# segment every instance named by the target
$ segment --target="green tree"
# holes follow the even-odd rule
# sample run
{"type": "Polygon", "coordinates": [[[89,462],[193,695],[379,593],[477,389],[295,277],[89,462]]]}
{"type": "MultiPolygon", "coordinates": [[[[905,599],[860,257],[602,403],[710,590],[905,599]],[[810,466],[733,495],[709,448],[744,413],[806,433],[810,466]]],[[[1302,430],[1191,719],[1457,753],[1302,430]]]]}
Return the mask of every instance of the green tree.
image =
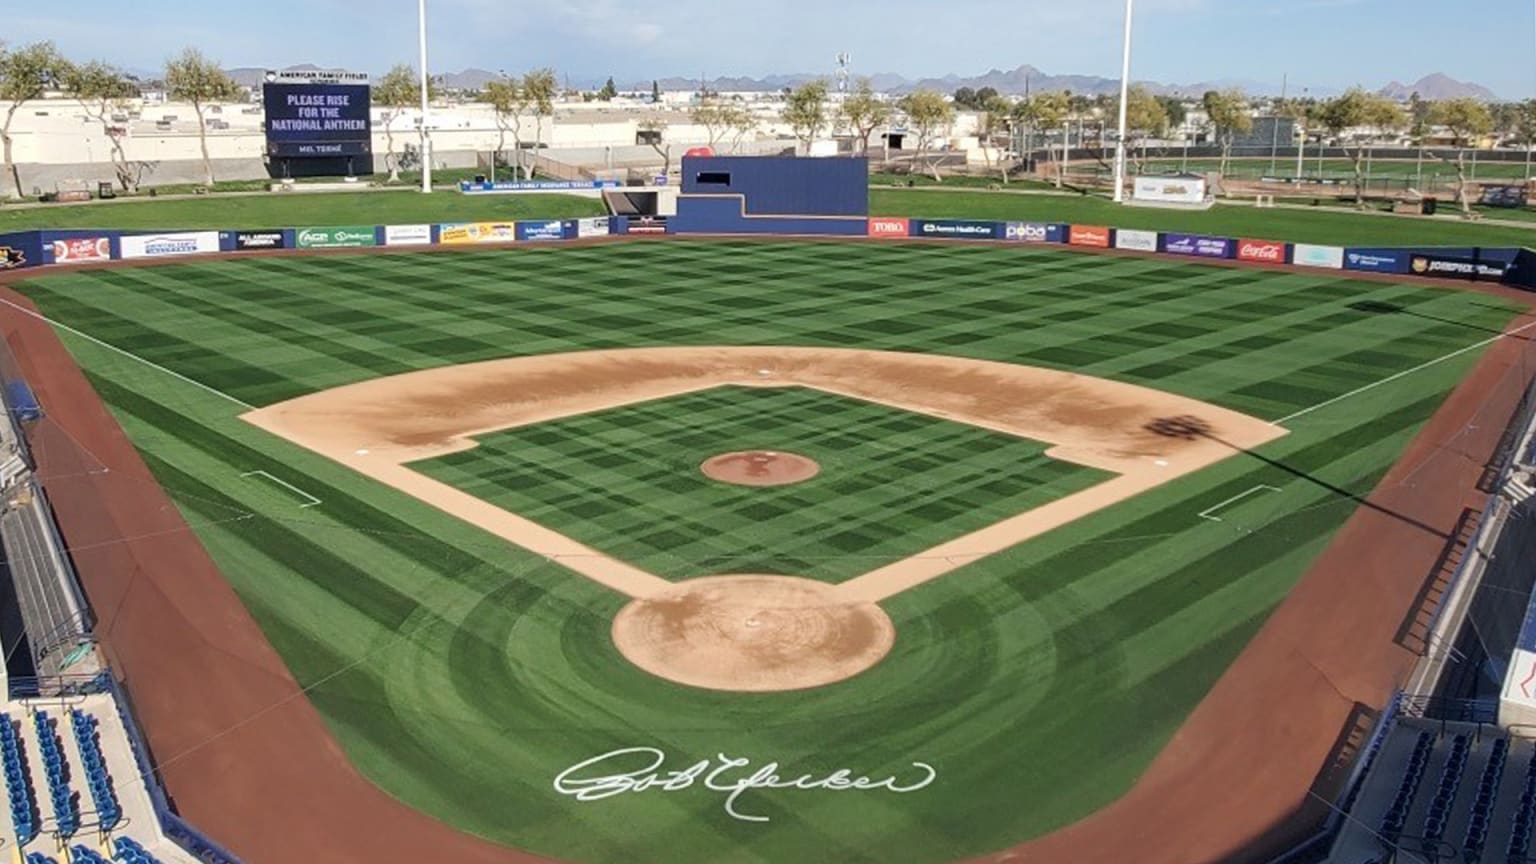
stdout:
{"type": "Polygon", "coordinates": [[[715,97],[709,97],[701,100],[692,107],[691,118],[694,123],[705,128],[709,147],[714,149],[729,136],[734,135],[736,145],[741,137],[756,126],[756,121],[750,112],[738,104],[715,97]]]}
{"type": "Polygon", "coordinates": [[[662,100],[662,93],[658,81],[653,80],[652,93],[652,104],[659,104],[662,100]]]}
{"type": "Polygon", "coordinates": [[[179,55],[166,62],[164,75],[167,92],[171,100],[191,103],[198,119],[198,131],[206,185],[213,186],[215,179],[207,144],[207,126],[205,114],[208,107],[221,103],[233,102],[240,97],[241,89],[218,63],[207,58],[195,48],[187,48],[179,55]]]}
{"type": "Polygon", "coordinates": [[[1364,207],[1364,163],[1366,147],[1362,141],[1350,141],[1346,133],[1363,129],[1368,130],[1367,135],[1372,136],[1401,129],[1406,125],[1406,118],[1397,103],[1380,95],[1355,87],[1340,96],[1323,103],[1318,109],[1316,119],[1340,144],[1353,161],[1357,207],[1364,207]]]}
{"type": "Polygon", "coordinates": [[[522,117],[529,105],[520,80],[503,77],[487,82],[484,95],[486,102],[492,107],[498,131],[497,153],[493,156],[493,163],[500,159],[504,151],[507,134],[511,132],[514,142],[514,178],[522,164],[522,117]]]}
{"type": "Polygon", "coordinates": [[[943,136],[954,119],[955,107],[939,92],[928,89],[920,89],[903,98],[899,106],[907,118],[908,124],[917,135],[918,145],[914,161],[919,164],[925,164],[936,182],[942,182],[937,159],[925,162],[925,155],[936,141],[943,136]]]}
{"type": "MultiPolygon", "coordinates": [[[[1139,152],[1143,155],[1147,138],[1165,135],[1170,120],[1161,102],[1141,85],[1130,87],[1127,102],[1127,140],[1122,143],[1133,156],[1139,152]]],[[[1110,104],[1109,115],[1118,118],[1119,100],[1117,95],[1110,104]]],[[[1140,156],[1135,156],[1137,173],[1140,171],[1140,156]]]]}
{"type": "Polygon", "coordinates": [[[123,192],[136,191],[151,162],[129,161],[126,152],[127,129],[112,120],[113,113],[126,113],[130,101],[140,95],[138,85],[122,72],[102,62],[94,61],[79,65],[73,65],[64,73],[64,86],[79,103],[89,119],[98,124],[111,143],[111,157],[115,176],[123,192]]]}
{"type": "MultiPolygon", "coordinates": [[[[383,108],[381,119],[386,137],[386,154],[385,161],[389,182],[398,182],[401,160],[396,157],[394,146],[393,123],[408,110],[419,105],[421,100],[419,76],[409,64],[397,64],[373,85],[371,97],[374,104],[383,108]]],[[[436,96],[429,81],[429,99],[436,96]]]]}
{"type": "Polygon", "coordinates": [[[967,87],[960,87],[954,91],[951,98],[953,103],[956,107],[968,109],[973,107],[977,101],[977,93],[973,88],[967,87]]]}
{"type": "Polygon", "coordinates": [[[1210,91],[1204,94],[1202,102],[1222,149],[1220,170],[1223,175],[1229,173],[1232,145],[1236,135],[1250,133],[1254,125],[1248,97],[1239,88],[1224,91],[1210,91]]]}
{"type": "Polygon", "coordinates": [[[616,97],[618,92],[613,78],[610,75],[596,96],[601,101],[610,101],[616,97]]]}
{"type": "Polygon", "coordinates": [[[994,167],[998,170],[1001,183],[1007,185],[1009,178],[1009,161],[1006,157],[1011,141],[1005,145],[995,167],[992,163],[992,144],[999,133],[1006,133],[1010,131],[1012,123],[1012,105],[1009,100],[993,90],[981,107],[981,112],[978,116],[978,135],[989,173],[994,167]]]}
{"type": "Polygon", "coordinates": [[[17,112],[25,102],[42,98],[48,89],[60,85],[69,67],[68,61],[59,53],[52,42],[38,42],[16,50],[8,50],[0,42],[0,103],[5,109],[4,121],[0,126],[0,147],[3,151],[4,169],[12,184],[10,198],[20,198],[22,194],[22,183],[13,153],[12,123],[17,112]]]}
{"type": "Polygon", "coordinates": [[[1183,99],[1171,96],[1158,96],[1157,99],[1168,119],[1168,128],[1175,128],[1182,127],[1188,118],[1188,112],[1183,99]]]}
{"type": "MultiPolygon", "coordinates": [[[[554,102],[558,89],[556,74],[552,68],[539,68],[526,73],[522,80],[522,91],[535,118],[535,136],[534,141],[535,157],[542,146],[545,119],[554,117],[554,102]]],[[[525,179],[532,179],[534,159],[525,162],[525,179]]]]}
{"type": "Polygon", "coordinates": [[[1493,131],[1495,123],[1493,114],[1486,104],[1474,98],[1463,97],[1434,103],[1430,112],[1430,119],[1433,124],[1445,127],[1452,134],[1457,151],[1456,169],[1458,178],[1457,199],[1464,217],[1472,218],[1469,182],[1466,167],[1466,152],[1469,146],[1481,146],[1480,139],[1493,131]]]}
{"type": "Polygon", "coordinates": [[[853,92],[846,97],[839,109],[843,120],[860,142],[860,153],[867,156],[869,151],[869,141],[875,129],[887,124],[892,112],[892,106],[876,94],[871,80],[867,77],[859,79],[853,92]]]}
{"type": "MultiPolygon", "coordinates": [[[[1040,133],[1044,136],[1062,127],[1073,113],[1073,97],[1064,92],[1035,93],[1028,99],[1022,100],[1014,105],[1012,113],[1015,121],[1032,133],[1040,133]]],[[[1059,188],[1063,182],[1062,173],[1057,171],[1055,181],[1059,188]]],[[[1062,147],[1065,151],[1066,142],[1064,137],[1062,147]]],[[[1087,103],[1084,99],[1084,111],[1087,103]]]]}
{"type": "Polygon", "coordinates": [[[1517,104],[1517,113],[1515,125],[1515,139],[1525,147],[1527,155],[1526,164],[1526,180],[1530,181],[1532,173],[1532,154],[1536,147],[1536,99],[1529,99],[1517,104]]]}
{"type": "Polygon", "coordinates": [[[804,152],[809,153],[811,144],[829,124],[828,85],[825,80],[817,79],[803,84],[791,90],[786,98],[782,117],[791,127],[804,152]]]}

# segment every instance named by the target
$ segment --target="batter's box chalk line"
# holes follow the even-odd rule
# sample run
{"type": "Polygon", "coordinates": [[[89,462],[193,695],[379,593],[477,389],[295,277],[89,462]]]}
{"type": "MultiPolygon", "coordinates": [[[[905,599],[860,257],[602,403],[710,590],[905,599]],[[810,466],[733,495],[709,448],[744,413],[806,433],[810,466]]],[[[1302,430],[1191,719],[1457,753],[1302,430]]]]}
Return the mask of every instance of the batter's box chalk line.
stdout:
{"type": "Polygon", "coordinates": [[[284,488],[305,499],[307,503],[299,505],[299,509],[307,509],[322,504],[322,500],[275,476],[264,470],[255,470],[241,474],[241,478],[261,477],[284,488]]]}
{"type": "Polygon", "coordinates": [[[1250,497],[1263,492],[1280,493],[1281,489],[1277,487],[1266,485],[1259,485],[1219,503],[1198,514],[1199,518],[1213,522],[1220,523],[1225,520],[1214,514],[1220,511],[1250,497]]]}

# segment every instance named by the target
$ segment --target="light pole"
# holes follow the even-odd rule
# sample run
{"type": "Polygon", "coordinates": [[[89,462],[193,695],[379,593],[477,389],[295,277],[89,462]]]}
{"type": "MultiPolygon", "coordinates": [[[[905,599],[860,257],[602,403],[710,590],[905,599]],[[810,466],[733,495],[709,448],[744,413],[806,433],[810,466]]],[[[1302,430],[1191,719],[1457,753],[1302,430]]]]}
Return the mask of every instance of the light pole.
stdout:
{"type": "Polygon", "coordinates": [[[420,121],[422,176],[422,193],[432,192],[431,177],[431,143],[427,128],[429,107],[429,76],[428,72],[426,0],[418,0],[419,8],[419,40],[421,83],[421,116],[420,121]]]}
{"type": "Polygon", "coordinates": [[[1131,57],[1133,14],[1134,0],[1126,0],[1122,72],[1118,124],[1118,135],[1114,173],[1113,201],[1123,204],[1126,167],[1125,143],[1127,135],[1129,82],[1131,57]]]}

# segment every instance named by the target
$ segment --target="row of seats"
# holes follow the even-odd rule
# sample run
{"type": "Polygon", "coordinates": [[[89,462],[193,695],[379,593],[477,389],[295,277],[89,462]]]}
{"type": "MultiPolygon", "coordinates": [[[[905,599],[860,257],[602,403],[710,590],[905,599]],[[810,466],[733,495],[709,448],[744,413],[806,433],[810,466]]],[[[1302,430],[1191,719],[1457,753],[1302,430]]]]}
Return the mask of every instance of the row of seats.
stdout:
{"type": "Polygon", "coordinates": [[[1406,769],[1394,799],[1382,819],[1379,832],[1388,844],[1395,846],[1403,831],[1409,810],[1418,790],[1434,740],[1434,734],[1428,731],[1421,731],[1416,741],[1406,769]]]}
{"type": "Polygon", "coordinates": [[[1530,847],[1533,823],[1536,823],[1536,751],[1534,751],[1527,767],[1527,771],[1524,785],[1520,799],[1520,805],[1512,821],[1510,837],[1506,849],[1506,861],[1524,864],[1530,847]]]}
{"type": "Polygon", "coordinates": [[[162,864],[157,858],[136,841],[129,837],[117,837],[114,841],[114,859],[122,864],[162,864]]]}
{"type": "Polygon", "coordinates": [[[111,864],[111,862],[93,849],[83,845],[76,845],[71,848],[70,864],[111,864]]]}
{"type": "Polygon", "coordinates": [[[1508,754],[1510,742],[1508,738],[1498,738],[1491,745],[1489,759],[1484,769],[1473,804],[1469,822],[1463,843],[1463,859],[1470,864],[1475,864],[1481,860],[1489,831],[1494,802],[1498,792],[1508,754]]]}
{"type": "Polygon", "coordinates": [[[0,714],[0,760],[3,760],[4,778],[9,800],[11,817],[20,843],[25,844],[35,837],[39,829],[35,817],[36,809],[24,765],[21,744],[11,717],[6,714],[0,714]]]}
{"type": "Polygon", "coordinates": [[[37,711],[33,716],[50,790],[50,795],[59,835],[63,837],[72,836],[80,828],[80,816],[78,807],[64,771],[65,761],[52,720],[45,711],[37,711]]]}
{"type": "Polygon", "coordinates": [[[82,759],[91,796],[102,830],[111,830],[121,821],[122,813],[121,807],[114,794],[97,733],[97,722],[95,718],[78,709],[71,708],[70,713],[71,725],[82,759]]]}
{"type": "Polygon", "coordinates": [[[1456,735],[1452,740],[1450,752],[1446,761],[1434,796],[1430,803],[1424,823],[1423,836],[1431,842],[1439,842],[1444,835],[1451,808],[1459,789],[1470,752],[1470,738],[1466,735],[1456,735]]]}

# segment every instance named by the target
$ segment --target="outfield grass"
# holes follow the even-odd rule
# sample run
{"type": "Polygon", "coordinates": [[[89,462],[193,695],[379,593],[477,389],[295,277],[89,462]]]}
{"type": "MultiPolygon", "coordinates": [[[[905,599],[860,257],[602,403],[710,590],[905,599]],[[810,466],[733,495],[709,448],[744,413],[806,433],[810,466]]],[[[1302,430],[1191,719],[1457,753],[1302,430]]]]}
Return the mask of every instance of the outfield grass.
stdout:
{"type": "MultiPolygon", "coordinates": [[[[390,793],[467,831],[570,861],[939,862],[995,850],[1079,820],[1127,790],[1291,587],[1480,353],[1471,350],[1285,423],[1292,435],[954,572],[883,603],[899,631],[893,654],[871,671],[839,685],[802,692],[743,696],[685,688],[640,673],[612,647],[608,628],[626,598],[238,420],[244,408],[381,375],[498,357],[624,346],[733,344],[834,346],[930,352],[1069,369],[1189,395],[1269,419],[1280,419],[1474,345],[1512,317],[1508,305],[1479,294],[1345,279],[1341,274],[1255,272],[1166,260],[1077,255],[1038,247],[678,242],[460,253],[268,258],[46,275],[20,286],[48,315],[208,387],[193,384],[65,331],[66,341],[361,770],[390,793]],[[675,768],[721,753],[781,762],[786,772],[905,772],[915,759],[938,767],[936,785],[911,795],[752,791],[740,803],[769,824],[728,819],[722,795],[698,787],[579,803],[553,792],[552,778],[577,761],[633,745],[665,747],[675,768]],[[262,469],[324,502],[308,510],[271,483],[241,474],[262,469]],[[1211,523],[1196,514],[1263,484],[1282,491],[1243,498],[1211,523]]],[[[581,470],[563,439],[533,452],[494,435],[514,473],[535,462],[561,477],[581,470]]],[[[928,435],[892,436],[892,459],[925,459],[944,451],[943,423],[928,435]]],[[[684,464],[697,452],[647,433],[644,446],[684,464]]],[[[600,438],[607,472],[636,473],[600,438]]],[[[807,416],[803,434],[823,434],[837,424],[807,416]]]]}
{"type": "Polygon", "coordinates": [[[606,214],[602,201],[561,194],[466,196],[453,191],[425,195],[405,189],[332,193],[276,193],[208,196],[170,200],[144,198],[80,205],[56,205],[44,207],[0,207],[0,232],[51,228],[158,229],[202,228],[223,229],[255,229],[316,226],[399,224],[568,218],[606,214]]]}
{"type": "Polygon", "coordinates": [[[482,436],[476,448],[414,465],[419,471],[670,580],[730,573],[779,574],[841,582],[1106,480],[1107,473],[1045,457],[1046,444],[814,390],[725,387],[482,436]],[[710,481],[698,469],[707,458],[740,450],[786,450],[817,460],[824,472],[806,483],[774,489],[747,489],[710,481]]]}

